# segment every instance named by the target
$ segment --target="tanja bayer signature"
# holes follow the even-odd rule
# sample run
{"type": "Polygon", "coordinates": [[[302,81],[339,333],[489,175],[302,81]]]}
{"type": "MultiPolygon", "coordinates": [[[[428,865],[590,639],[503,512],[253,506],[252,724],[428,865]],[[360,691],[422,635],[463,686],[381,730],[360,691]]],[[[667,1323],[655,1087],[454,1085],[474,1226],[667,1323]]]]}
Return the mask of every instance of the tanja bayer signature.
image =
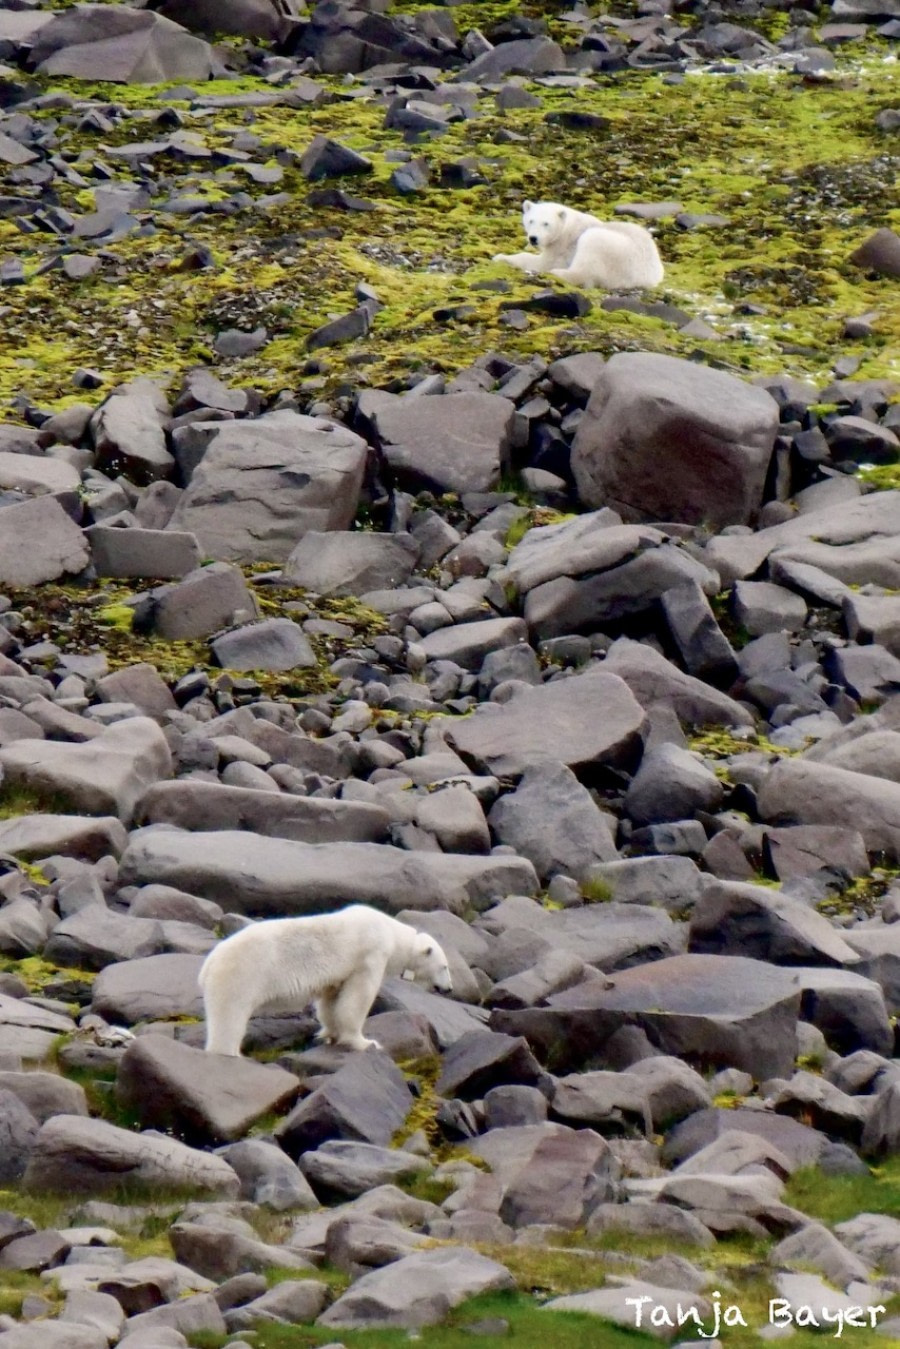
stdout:
{"type": "MultiPolygon", "coordinates": [[[[677,1303],[673,1306],[656,1303],[650,1294],[624,1298],[625,1305],[633,1312],[635,1328],[647,1330],[653,1328],[695,1328],[700,1339],[716,1339],[724,1327],[748,1327],[749,1323],[738,1304],[723,1304],[720,1291],[710,1294],[712,1304],[710,1314],[704,1318],[695,1305],[677,1303]]],[[[786,1298],[773,1298],[768,1301],[768,1324],[782,1328],[834,1329],[833,1338],[840,1338],[846,1328],[875,1329],[879,1318],[887,1312],[883,1305],[832,1307],[795,1303],[786,1298]]]]}

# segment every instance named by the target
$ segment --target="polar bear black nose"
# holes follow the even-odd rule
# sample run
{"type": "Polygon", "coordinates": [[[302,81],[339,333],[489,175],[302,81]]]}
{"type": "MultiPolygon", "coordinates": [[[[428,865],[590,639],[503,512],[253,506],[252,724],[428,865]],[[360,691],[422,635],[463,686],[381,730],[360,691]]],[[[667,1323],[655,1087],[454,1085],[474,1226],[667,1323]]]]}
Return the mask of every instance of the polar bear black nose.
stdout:
{"type": "Polygon", "coordinates": [[[529,238],[529,242],[534,246],[538,246],[539,242],[538,237],[532,234],[528,236],[529,238]]]}

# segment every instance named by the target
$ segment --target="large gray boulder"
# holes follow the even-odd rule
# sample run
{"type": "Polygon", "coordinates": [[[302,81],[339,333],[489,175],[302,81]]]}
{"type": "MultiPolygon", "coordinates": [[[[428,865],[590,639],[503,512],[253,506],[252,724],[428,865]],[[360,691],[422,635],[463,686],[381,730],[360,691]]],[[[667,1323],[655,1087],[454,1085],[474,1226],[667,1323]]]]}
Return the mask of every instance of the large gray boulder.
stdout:
{"type": "Polygon", "coordinates": [[[45,495],[2,507],[0,514],[0,586],[29,587],[81,572],[90,562],[90,553],[86,537],[53,496],[45,495]]]}
{"type": "Polygon", "coordinates": [[[136,1192],[184,1188],[227,1199],[237,1197],[241,1185],[235,1172],[220,1158],[160,1136],[134,1133],[102,1120],[63,1115],[50,1118],[40,1129],[23,1183],[31,1190],[94,1195],[114,1191],[125,1183],[136,1192]]]}
{"type": "Polygon", "coordinates": [[[807,904],[775,889],[732,881],[712,881],[703,892],[693,911],[690,927],[690,949],[695,952],[747,956],[778,965],[810,965],[843,966],[857,962],[857,954],[834,929],[828,919],[807,904]]]}
{"type": "Polygon", "coordinates": [[[308,530],[348,530],[355,514],[368,447],[363,439],[336,423],[287,411],[275,411],[250,421],[194,423],[192,433],[208,437],[208,444],[167,527],[194,532],[205,556],[228,562],[284,561],[308,530]]]}
{"type": "Polygon", "coordinates": [[[347,1329],[394,1327],[416,1328],[440,1322],[452,1308],[469,1298],[489,1292],[514,1289],[514,1280],[504,1266],[466,1247],[452,1247],[415,1253],[361,1277],[317,1321],[318,1325],[347,1329]]]}
{"type": "Polygon", "coordinates": [[[603,665],[604,670],[623,679],[639,703],[648,710],[654,703],[668,703],[680,720],[690,725],[719,724],[729,726],[753,726],[753,716],[744,706],[700,680],[682,671],[651,646],[623,637],[612,644],[603,665]]]}
{"type": "Polygon", "coordinates": [[[293,26],[291,15],[296,14],[296,7],[288,0],[228,0],[155,0],[151,7],[164,17],[183,26],[192,32],[213,36],[223,34],[279,42],[289,34],[293,26]]]}
{"type": "Polygon", "coordinates": [[[441,493],[487,491],[495,487],[508,463],[515,408],[511,401],[499,395],[477,392],[464,392],[432,397],[407,398],[380,392],[361,396],[358,413],[370,422],[376,439],[390,467],[398,486],[415,493],[425,490],[441,493]]]}
{"type": "Polygon", "coordinates": [[[554,995],[545,1008],[493,1012],[490,1025],[509,1034],[524,1035],[553,1071],[581,1068],[623,1023],[641,1027],[660,1050],[705,1066],[742,1068],[758,1079],[791,1074],[796,1052],[796,1028],[802,992],[790,972],[748,958],[690,954],[653,961],[554,995]]]}
{"type": "Polygon", "coordinates": [[[144,1035],[129,1044],[119,1064],[116,1082],[116,1100],[136,1117],[141,1127],[161,1130],[197,1146],[230,1142],[242,1137],[261,1116],[291,1108],[301,1087],[298,1078],[273,1064],[260,1064],[251,1059],[209,1054],[161,1035],[144,1035]]]}
{"type": "Polygon", "coordinates": [[[190,831],[246,830],[257,834],[318,844],[342,841],[361,842],[378,842],[386,837],[390,822],[389,812],[375,803],[327,798],[304,797],[189,779],[156,783],[142,797],[137,808],[137,821],[142,824],[165,823],[190,831]]]}
{"type": "Polygon", "coordinates": [[[758,808],[761,819],[777,823],[837,825],[858,830],[870,851],[883,851],[896,860],[900,857],[900,784],[828,764],[797,759],[781,759],[765,777],[758,795],[758,808]]]}
{"type": "Polygon", "coordinates": [[[81,744],[39,739],[17,741],[0,749],[0,767],[7,780],[49,797],[62,797],[78,811],[115,816],[127,824],[132,818],[137,802],[151,784],[171,775],[172,765],[170,750],[160,727],[148,717],[132,717],[115,723],[94,739],[81,744]]]}
{"type": "Polygon", "coordinates": [[[226,910],[261,917],[287,916],[330,910],[350,897],[392,913],[402,909],[445,908],[458,912],[506,893],[532,894],[540,887],[529,861],[514,857],[413,853],[383,844],[363,843],[308,844],[235,830],[193,834],[151,829],[134,833],[122,859],[120,879],[123,884],[163,883],[221,903],[226,910]]]}
{"type": "Polygon", "coordinates": [[[309,530],[291,552],[284,569],[286,578],[294,584],[325,596],[360,595],[372,590],[394,588],[405,583],[412,571],[419,556],[419,546],[411,534],[382,534],[365,531],[340,531],[324,532],[309,530]]]}
{"type": "MultiPolygon", "coordinates": [[[[644,1281],[631,1281],[616,1287],[593,1289],[587,1292],[570,1294],[554,1298],[542,1305],[544,1310],[592,1315],[632,1331],[637,1330],[666,1341],[673,1340],[678,1332],[679,1319],[695,1316],[703,1325],[712,1324],[712,1306],[708,1298],[697,1291],[657,1285],[644,1281]],[[655,1320],[651,1320],[651,1313],[655,1313],[655,1320]]],[[[552,1330],[548,1330],[548,1339],[552,1340],[552,1330]]]]}
{"type": "Polygon", "coordinates": [[[778,404],[765,390],[749,385],[727,373],[671,356],[646,353],[616,353],[601,370],[573,443],[572,469],[581,500],[588,506],[611,505],[629,518],[640,520],[676,520],[694,524],[706,523],[714,528],[749,523],[761,505],[763,489],[779,423],[778,404]]]}
{"type": "Polygon", "coordinates": [[[141,1021],[162,1020],[174,1017],[202,1017],[203,1006],[197,979],[204,958],[198,954],[164,953],[110,965],[100,972],[93,984],[91,1010],[112,1023],[131,1025],[141,1021]]]}
{"type": "Polygon", "coordinates": [[[472,760],[488,773],[500,777],[521,775],[528,766],[547,761],[560,762],[577,771],[603,767],[622,768],[631,766],[639,756],[646,716],[624,681],[595,667],[578,676],[523,689],[503,705],[482,704],[470,718],[451,723],[448,738],[462,756],[472,760]]]}
{"type": "Polygon", "coordinates": [[[549,761],[526,768],[516,790],[501,797],[491,809],[488,820],[492,833],[500,843],[509,845],[532,862],[542,882],[560,872],[579,878],[594,864],[612,861],[619,856],[615,841],[615,820],[598,808],[590,793],[565,764],[549,761]]]}
{"type": "Polygon", "coordinates": [[[148,12],[93,4],[85,4],[57,14],[41,29],[30,53],[31,63],[43,74],[69,76],[82,79],[131,83],[151,83],[183,79],[204,80],[213,76],[218,64],[208,43],[192,36],[177,24],[148,12]]]}

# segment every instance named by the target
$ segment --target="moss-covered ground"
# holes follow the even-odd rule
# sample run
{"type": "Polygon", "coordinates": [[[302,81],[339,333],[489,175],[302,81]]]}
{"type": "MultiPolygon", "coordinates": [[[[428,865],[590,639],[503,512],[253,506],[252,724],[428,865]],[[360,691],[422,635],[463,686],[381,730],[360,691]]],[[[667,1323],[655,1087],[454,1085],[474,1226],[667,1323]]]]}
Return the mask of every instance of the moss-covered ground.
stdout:
{"type": "MultiPolygon", "coordinates": [[[[240,166],[171,153],[155,157],[154,232],[104,247],[101,272],[77,283],[52,272],[34,275],[52,237],[21,234],[13,220],[0,220],[0,256],[20,256],[31,279],[4,289],[6,341],[0,354],[0,398],[24,392],[50,408],[83,396],[70,382],[76,366],[95,367],[108,387],[139,372],[172,381],[189,365],[212,360],[230,382],[253,383],[268,392],[298,388],[308,399],[439,370],[453,373],[490,349],[548,358],[577,349],[652,349],[704,356],[748,372],[783,370],[825,382],[839,353],[859,358],[859,377],[900,375],[900,300],[894,280],[871,278],[848,262],[849,253],[877,226],[900,225],[897,139],[874,125],[879,109],[897,104],[895,69],[880,46],[852,45],[833,76],[814,83],[780,70],[748,70],[733,75],[690,73],[679,84],[641,71],[594,77],[577,91],[545,81],[530,85],[541,106],[498,113],[492,97],[479,100],[478,115],[410,146],[399,130],[384,128],[385,106],[349,81],[324,79],[333,100],[323,106],[217,110],[210,115],[156,86],[108,86],[52,79],[48,89],[95,102],[114,124],[102,133],[59,124],[59,144],[85,185],[59,183],[59,204],[79,214],[94,209],[92,163],[124,144],[166,135],[151,119],[168,106],[214,152],[229,148],[236,134],[250,132],[260,140],[253,161],[284,169],[279,184],[256,186],[240,166]],[[729,225],[684,231],[669,218],[654,226],[668,272],[657,296],[710,323],[723,340],[698,342],[654,317],[601,310],[596,291],[590,313],[574,323],[531,313],[524,331],[508,328],[503,307],[547,285],[489,260],[494,252],[521,248],[519,209],[524,198],[559,200],[602,216],[624,201],[677,199],[687,211],[725,215],[729,225]],[[365,213],[311,205],[296,160],[317,132],[333,136],[369,157],[373,172],[340,183],[375,207],[365,213]],[[358,282],[372,285],[384,304],[366,338],[307,357],[306,337],[324,321],[353,307],[358,282]],[[211,342],[221,328],[267,326],[271,341],[251,358],[217,362],[211,342]],[[427,190],[405,197],[392,186],[389,153],[404,149],[425,159],[433,175],[427,190]],[[464,157],[474,160],[484,181],[463,190],[440,185],[440,167],[464,157]],[[576,131],[546,121],[548,114],[574,108],[608,118],[608,130],[576,131]],[[156,210],[170,195],[206,198],[220,212],[182,216],[156,210]],[[841,338],[842,318],[876,310],[873,337],[852,343],[841,338]],[[181,270],[186,252],[209,248],[213,264],[201,271],[181,270]],[[237,191],[255,199],[251,208],[231,209],[237,191]],[[269,206],[258,200],[273,193],[288,197],[269,206]]],[[[452,10],[460,30],[505,16],[513,6],[472,4],[452,10]]],[[[201,86],[201,95],[270,90],[272,85],[246,76],[201,86]]],[[[549,22],[555,36],[567,42],[568,25],[557,16],[549,22]]],[[[59,108],[36,114],[60,122],[59,108]]]]}

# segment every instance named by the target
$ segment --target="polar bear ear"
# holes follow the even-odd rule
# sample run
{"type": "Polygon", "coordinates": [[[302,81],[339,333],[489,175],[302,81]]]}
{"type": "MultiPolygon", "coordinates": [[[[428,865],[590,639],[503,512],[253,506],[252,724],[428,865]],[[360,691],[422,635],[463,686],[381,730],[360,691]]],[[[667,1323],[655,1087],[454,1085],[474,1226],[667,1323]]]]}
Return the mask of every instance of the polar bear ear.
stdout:
{"type": "Polygon", "coordinates": [[[534,203],[529,200],[525,200],[523,203],[523,213],[527,212],[533,208],[534,203]]]}

